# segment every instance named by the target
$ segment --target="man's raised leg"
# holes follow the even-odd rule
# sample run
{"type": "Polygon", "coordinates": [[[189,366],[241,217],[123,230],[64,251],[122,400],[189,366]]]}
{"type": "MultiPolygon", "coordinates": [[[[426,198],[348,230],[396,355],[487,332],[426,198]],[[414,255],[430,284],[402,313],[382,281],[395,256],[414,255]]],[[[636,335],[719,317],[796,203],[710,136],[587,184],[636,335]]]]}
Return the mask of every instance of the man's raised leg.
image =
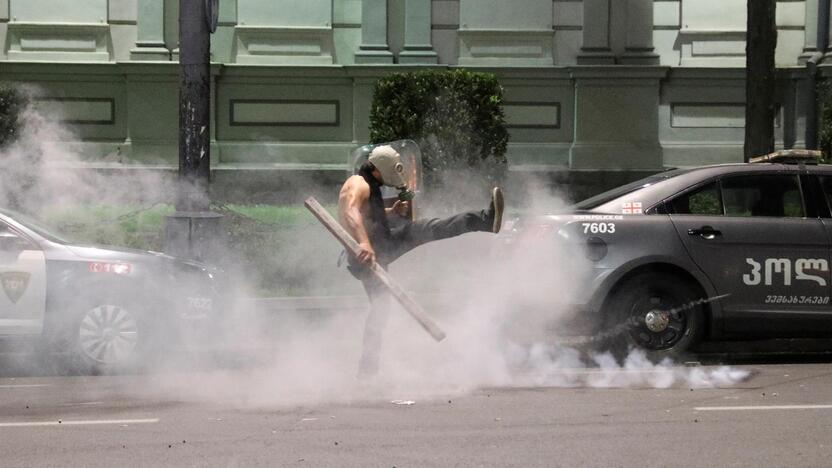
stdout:
{"type": "Polygon", "coordinates": [[[502,222],[502,216],[504,208],[504,198],[500,187],[495,187],[492,191],[492,199],[487,209],[483,210],[465,212],[445,218],[420,219],[406,225],[393,233],[397,243],[394,258],[398,257],[418,246],[428,242],[449,238],[470,232],[499,232],[502,222]]]}

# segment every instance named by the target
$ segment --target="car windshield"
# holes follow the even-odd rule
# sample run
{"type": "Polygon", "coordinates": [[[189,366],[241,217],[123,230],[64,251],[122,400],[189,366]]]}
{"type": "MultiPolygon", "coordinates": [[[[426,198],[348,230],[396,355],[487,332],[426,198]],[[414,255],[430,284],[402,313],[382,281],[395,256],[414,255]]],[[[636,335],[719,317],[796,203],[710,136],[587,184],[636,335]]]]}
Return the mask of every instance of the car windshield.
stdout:
{"type": "Polygon", "coordinates": [[[63,244],[69,244],[72,242],[56,232],[54,228],[47,225],[42,221],[33,218],[26,215],[5,209],[0,212],[1,213],[8,217],[44,238],[52,242],[63,244]]]}
{"type": "Polygon", "coordinates": [[[584,200],[573,206],[574,210],[591,210],[607,203],[611,201],[652,185],[658,182],[672,178],[687,172],[687,170],[672,170],[653,175],[607,191],[584,200]]]}

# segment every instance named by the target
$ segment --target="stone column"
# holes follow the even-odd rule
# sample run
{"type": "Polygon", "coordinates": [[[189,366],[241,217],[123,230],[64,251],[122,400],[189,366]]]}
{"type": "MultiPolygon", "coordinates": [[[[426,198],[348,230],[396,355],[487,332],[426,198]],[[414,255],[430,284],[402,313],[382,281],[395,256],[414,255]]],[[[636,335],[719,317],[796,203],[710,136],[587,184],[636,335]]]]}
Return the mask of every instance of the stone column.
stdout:
{"type": "Polygon", "coordinates": [[[165,24],[164,9],[164,2],[157,0],[138,0],[137,29],[137,40],[134,47],[130,52],[131,60],[156,60],[169,61],[171,56],[169,50],[165,47],[164,28],[165,24]]]}
{"type": "Polygon", "coordinates": [[[825,53],[822,61],[825,65],[832,61],[832,5],[827,5],[828,10],[824,11],[818,10],[818,15],[826,15],[827,37],[827,44],[823,45],[821,44],[817,44],[818,49],[822,49],[825,53]]]}
{"type": "Polygon", "coordinates": [[[393,64],[393,56],[389,49],[387,41],[387,0],[362,0],[362,16],[361,43],[358,50],[355,55],[355,62],[361,64],[372,63],[393,64]]]}
{"type": "Polygon", "coordinates": [[[819,2],[818,0],[806,0],[805,7],[805,19],[804,23],[805,27],[805,37],[803,50],[801,54],[798,58],[798,63],[802,65],[816,52],[818,51],[817,36],[817,25],[819,2]]]}
{"type": "Polygon", "coordinates": [[[588,64],[615,64],[615,59],[610,47],[610,0],[583,0],[583,44],[576,60],[579,65],[588,64]]]}
{"type": "MultiPolygon", "coordinates": [[[[788,149],[795,148],[798,143],[798,135],[803,136],[798,131],[798,110],[801,103],[800,101],[802,97],[799,90],[805,80],[805,74],[803,70],[796,68],[786,71],[784,70],[781,75],[781,80],[783,93],[782,102],[782,120],[780,128],[775,127],[775,138],[779,140],[782,136],[783,148],[788,149]]],[[[800,143],[802,148],[805,144],[802,137],[800,143]]]]}
{"type": "Polygon", "coordinates": [[[627,0],[627,27],[625,52],[620,61],[624,64],[645,65],[655,65],[659,63],[659,56],[654,52],[653,41],[653,20],[654,16],[653,5],[653,0],[627,0]]]}
{"type": "Polygon", "coordinates": [[[662,147],[659,138],[660,81],[668,74],[669,67],[625,66],[579,66],[571,69],[571,76],[575,83],[574,139],[570,154],[570,168],[575,169],[624,169],[657,170],[663,167],[662,147]]]}
{"type": "Polygon", "coordinates": [[[403,49],[399,56],[399,63],[407,64],[418,63],[436,64],[438,60],[436,52],[433,49],[431,39],[431,0],[405,0],[405,40],[403,49]]]}

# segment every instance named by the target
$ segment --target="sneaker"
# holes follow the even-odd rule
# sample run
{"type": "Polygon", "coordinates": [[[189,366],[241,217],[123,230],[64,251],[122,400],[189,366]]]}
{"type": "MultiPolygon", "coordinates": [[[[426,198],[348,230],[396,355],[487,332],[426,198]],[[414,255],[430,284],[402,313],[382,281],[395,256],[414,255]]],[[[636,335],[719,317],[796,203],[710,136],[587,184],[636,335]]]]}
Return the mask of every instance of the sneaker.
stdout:
{"type": "Polygon", "coordinates": [[[494,187],[492,190],[492,199],[489,208],[486,213],[488,217],[492,219],[492,223],[491,232],[496,234],[500,231],[502,224],[502,218],[504,207],[504,199],[502,191],[500,187],[494,187]]]}

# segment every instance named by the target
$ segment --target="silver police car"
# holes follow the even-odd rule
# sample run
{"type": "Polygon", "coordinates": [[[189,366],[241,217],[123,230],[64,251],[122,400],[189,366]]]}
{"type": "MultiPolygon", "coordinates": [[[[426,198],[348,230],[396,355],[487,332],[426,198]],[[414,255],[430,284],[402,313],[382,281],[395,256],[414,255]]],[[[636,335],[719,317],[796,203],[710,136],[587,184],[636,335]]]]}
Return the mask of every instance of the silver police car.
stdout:
{"type": "Polygon", "coordinates": [[[181,342],[184,334],[196,338],[209,334],[219,319],[221,292],[220,272],[207,266],[158,253],[107,247],[78,245],[67,240],[35,219],[7,210],[0,210],[0,341],[16,343],[22,338],[37,338],[52,351],[61,351],[50,355],[68,357],[72,369],[86,371],[112,371],[132,367],[156,352],[181,342]]]}
{"type": "Polygon", "coordinates": [[[677,356],[702,339],[793,337],[832,337],[830,253],[832,234],[832,165],[818,164],[819,152],[783,151],[755,159],[752,163],[726,164],[663,172],[601,194],[574,205],[574,211],[521,220],[513,227],[514,242],[521,242],[525,236],[555,236],[559,242],[575,242],[592,266],[574,306],[573,323],[591,324],[594,335],[613,349],[641,348],[653,357],[677,356]]]}

